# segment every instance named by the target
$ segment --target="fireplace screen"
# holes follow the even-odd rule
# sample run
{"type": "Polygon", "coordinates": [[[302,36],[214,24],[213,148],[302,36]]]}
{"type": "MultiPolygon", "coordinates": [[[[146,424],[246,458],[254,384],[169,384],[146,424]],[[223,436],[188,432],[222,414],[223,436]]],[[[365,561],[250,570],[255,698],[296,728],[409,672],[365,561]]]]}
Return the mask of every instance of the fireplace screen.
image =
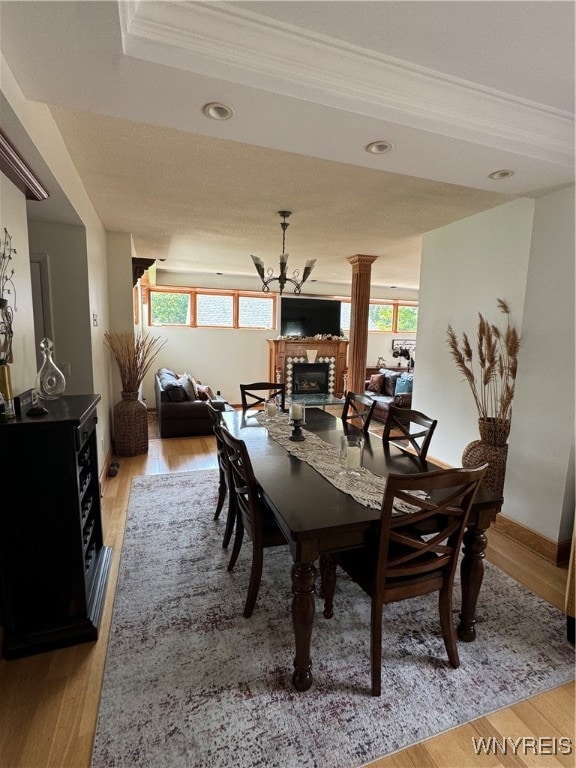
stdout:
{"type": "Polygon", "coordinates": [[[329,363],[297,363],[293,365],[293,373],[292,390],[293,394],[311,394],[328,394],[328,385],[329,363]]]}

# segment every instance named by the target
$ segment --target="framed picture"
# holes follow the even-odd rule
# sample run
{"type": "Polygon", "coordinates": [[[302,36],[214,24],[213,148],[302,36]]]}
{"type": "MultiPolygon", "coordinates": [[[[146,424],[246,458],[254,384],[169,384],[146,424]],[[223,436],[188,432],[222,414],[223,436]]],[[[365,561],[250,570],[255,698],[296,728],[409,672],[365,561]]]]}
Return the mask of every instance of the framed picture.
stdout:
{"type": "Polygon", "coordinates": [[[415,349],[416,343],[416,339],[392,339],[392,350],[407,349],[411,351],[415,349]]]}

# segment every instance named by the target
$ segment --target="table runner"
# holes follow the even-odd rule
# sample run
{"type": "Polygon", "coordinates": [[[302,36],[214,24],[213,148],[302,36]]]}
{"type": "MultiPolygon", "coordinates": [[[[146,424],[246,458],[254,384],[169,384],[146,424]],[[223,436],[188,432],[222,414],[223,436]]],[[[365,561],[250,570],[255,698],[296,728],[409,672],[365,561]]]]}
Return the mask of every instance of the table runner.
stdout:
{"type": "Polygon", "coordinates": [[[256,415],[257,421],[268,429],[269,435],[292,455],[308,464],[338,489],[352,496],[357,502],[374,509],[381,509],[383,497],[386,486],[386,478],[376,475],[363,467],[356,469],[353,473],[344,471],[339,459],[339,450],[333,445],[323,440],[313,433],[303,428],[307,438],[301,442],[294,442],[289,439],[292,432],[292,427],[287,414],[281,414],[273,419],[268,419],[263,411],[256,415]]]}

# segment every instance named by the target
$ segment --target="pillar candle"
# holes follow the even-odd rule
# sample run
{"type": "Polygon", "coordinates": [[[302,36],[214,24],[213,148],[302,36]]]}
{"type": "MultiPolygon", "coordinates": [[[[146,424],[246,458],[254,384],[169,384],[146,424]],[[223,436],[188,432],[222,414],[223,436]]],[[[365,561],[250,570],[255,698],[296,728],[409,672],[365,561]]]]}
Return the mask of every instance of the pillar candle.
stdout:
{"type": "Polygon", "coordinates": [[[347,454],[346,463],[348,468],[352,469],[356,469],[361,467],[361,447],[349,446],[347,449],[347,454]]]}
{"type": "Polygon", "coordinates": [[[296,403],[291,405],[292,413],[292,419],[297,421],[302,420],[303,416],[303,408],[302,404],[296,403]]]}

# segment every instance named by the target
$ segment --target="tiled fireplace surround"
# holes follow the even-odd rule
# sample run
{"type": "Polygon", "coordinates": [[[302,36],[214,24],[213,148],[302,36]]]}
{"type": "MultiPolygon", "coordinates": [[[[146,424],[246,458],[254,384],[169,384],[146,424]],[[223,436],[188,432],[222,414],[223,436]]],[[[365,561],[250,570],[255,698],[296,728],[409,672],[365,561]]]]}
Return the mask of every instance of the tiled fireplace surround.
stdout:
{"type": "Polygon", "coordinates": [[[286,383],[286,394],[292,394],[293,371],[294,362],[306,364],[308,360],[307,351],[314,349],[317,353],[315,363],[327,363],[329,367],[328,376],[328,394],[340,396],[344,388],[344,374],[346,370],[348,341],[344,340],[312,339],[269,339],[268,343],[269,347],[269,371],[270,381],[282,382],[286,383]]]}

